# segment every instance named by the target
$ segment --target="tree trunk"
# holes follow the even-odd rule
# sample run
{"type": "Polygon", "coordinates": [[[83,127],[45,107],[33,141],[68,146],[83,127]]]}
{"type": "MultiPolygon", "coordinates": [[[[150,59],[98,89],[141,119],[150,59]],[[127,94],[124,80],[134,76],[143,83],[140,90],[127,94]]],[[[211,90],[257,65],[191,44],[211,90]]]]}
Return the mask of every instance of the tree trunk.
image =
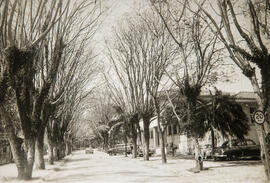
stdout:
{"type": "Polygon", "coordinates": [[[195,171],[198,172],[202,170],[203,170],[203,158],[201,154],[201,151],[198,140],[197,138],[194,138],[195,155],[196,164],[195,171]]]}
{"type": "Polygon", "coordinates": [[[211,136],[211,141],[212,147],[211,154],[213,155],[214,154],[215,144],[215,136],[213,128],[210,128],[211,136]]]}
{"type": "Polygon", "coordinates": [[[54,145],[52,139],[51,139],[49,134],[48,131],[48,129],[45,134],[46,134],[46,138],[48,143],[48,163],[49,165],[53,165],[54,163],[54,159],[55,161],[54,157],[53,148],[54,150],[54,145]]]}
{"type": "Polygon", "coordinates": [[[10,144],[13,157],[16,164],[17,170],[18,173],[17,178],[21,180],[26,180],[31,178],[28,178],[26,173],[27,171],[27,159],[26,154],[22,146],[23,140],[18,138],[14,136],[8,139],[10,144]]]}
{"type": "Polygon", "coordinates": [[[66,149],[67,147],[65,143],[64,142],[61,146],[61,159],[62,159],[66,156],[66,152],[67,150],[66,149]]]}
{"type": "Polygon", "coordinates": [[[30,180],[32,177],[33,166],[34,162],[35,148],[35,142],[34,138],[30,138],[25,140],[24,141],[23,147],[22,146],[22,140],[16,137],[13,139],[8,140],[10,141],[11,148],[15,163],[16,163],[18,174],[17,178],[21,180],[30,180]]]}
{"type": "Polygon", "coordinates": [[[66,145],[65,150],[65,156],[67,156],[71,154],[70,142],[66,141],[68,142],[65,142],[65,147],[66,145]]]}
{"type": "Polygon", "coordinates": [[[107,132],[104,134],[104,143],[103,148],[106,153],[108,150],[108,142],[109,136],[107,132]]]}
{"type": "Polygon", "coordinates": [[[35,157],[35,138],[28,138],[30,139],[25,139],[25,141],[24,141],[27,152],[27,171],[26,169],[27,180],[28,178],[30,179],[32,178],[32,174],[33,168],[35,157]]]}
{"type": "Polygon", "coordinates": [[[259,127],[257,127],[257,132],[259,132],[261,137],[260,143],[262,148],[261,154],[262,160],[264,164],[266,175],[268,180],[270,181],[270,125],[269,121],[270,117],[270,65],[266,62],[270,60],[270,56],[269,56],[263,61],[267,63],[261,68],[262,82],[262,87],[261,85],[262,91],[262,107],[264,108],[260,109],[266,113],[265,120],[266,120],[263,125],[259,125],[259,127]]]}
{"type": "Polygon", "coordinates": [[[131,125],[131,133],[132,137],[131,135],[132,143],[132,158],[137,158],[137,133],[136,126],[136,122],[133,122],[131,125]]]}
{"type": "Polygon", "coordinates": [[[147,122],[144,121],[144,132],[143,130],[144,138],[144,160],[147,161],[149,160],[149,136],[150,138],[149,133],[149,122],[145,121],[147,122]]]}
{"type": "Polygon", "coordinates": [[[18,138],[15,134],[15,129],[12,123],[12,119],[13,120],[2,104],[0,102],[0,114],[4,119],[5,131],[6,131],[8,135],[8,139],[10,144],[13,157],[17,168],[17,172],[18,172],[17,178],[23,180],[28,180],[32,178],[32,174],[35,150],[34,145],[35,140],[34,137],[30,136],[24,140],[22,138],[18,138]]]}
{"type": "Polygon", "coordinates": [[[56,146],[54,146],[53,149],[53,153],[54,161],[56,161],[60,160],[60,155],[59,148],[56,146]]]}
{"type": "Polygon", "coordinates": [[[39,132],[37,136],[36,143],[36,153],[35,164],[35,168],[38,169],[44,170],[45,169],[44,152],[44,138],[45,128],[42,128],[39,132]]]}
{"type": "Polygon", "coordinates": [[[137,137],[136,139],[132,138],[132,143],[133,147],[132,152],[132,158],[137,158],[137,137]]]}
{"type": "Polygon", "coordinates": [[[164,132],[166,131],[159,130],[159,131],[161,135],[161,150],[162,162],[163,164],[167,163],[166,155],[165,150],[165,142],[164,137],[165,139],[164,135],[165,133],[164,132]]]}
{"type": "Polygon", "coordinates": [[[127,140],[126,131],[124,137],[125,153],[125,157],[127,157],[127,140]]]}
{"type": "Polygon", "coordinates": [[[52,143],[48,143],[48,163],[49,165],[53,165],[54,163],[54,158],[53,147],[52,143]]]}
{"type": "MultiPolygon", "coordinates": [[[[139,137],[140,145],[143,145],[142,134],[140,127],[137,128],[139,132],[138,131],[139,137]]],[[[138,124],[138,126],[139,126],[139,125],[138,124]]]]}
{"type": "Polygon", "coordinates": [[[270,108],[269,104],[270,98],[270,73],[268,74],[269,70],[261,73],[262,75],[263,87],[262,85],[263,91],[262,96],[260,96],[261,92],[259,85],[255,76],[253,76],[249,78],[251,82],[254,91],[256,95],[256,100],[258,104],[258,110],[264,111],[266,112],[267,110],[267,115],[266,120],[263,125],[260,125],[256,123],[256,129],[260,143],[261,149],[261,159],[264,165],[267,180],[270,180],[270,133],[269,126],[270,108]]]}

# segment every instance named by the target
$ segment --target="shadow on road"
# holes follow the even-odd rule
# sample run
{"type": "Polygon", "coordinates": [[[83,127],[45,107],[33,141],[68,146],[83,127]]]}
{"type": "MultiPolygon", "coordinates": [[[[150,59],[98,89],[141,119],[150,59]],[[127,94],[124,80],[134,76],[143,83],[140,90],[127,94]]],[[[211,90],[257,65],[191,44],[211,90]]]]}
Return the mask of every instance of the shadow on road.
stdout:
{"type": "Polygon", "coordinates": [[[250,166],[261,165],[262,163],[259,159],[259,161],[250,160],[247,160],[243,161],[231,161],[221,162],[223,163],[218,166],[210,166],[205,168],[217,168],[232,167],[250,166]]]}

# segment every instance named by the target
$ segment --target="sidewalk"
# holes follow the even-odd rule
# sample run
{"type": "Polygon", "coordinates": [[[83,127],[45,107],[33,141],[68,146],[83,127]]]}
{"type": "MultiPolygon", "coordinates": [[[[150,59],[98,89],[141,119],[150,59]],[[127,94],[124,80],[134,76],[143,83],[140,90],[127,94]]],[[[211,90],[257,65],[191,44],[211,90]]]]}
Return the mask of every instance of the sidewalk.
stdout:
{"type": "MultiPolygon", "coordinates": [[[[64,166],[64,165],[66,161],[71,155],[69,155],[62,160],[54,162],[54,165],[50,165],[46,162],[46,158],[45,160],[46,166],[45,165],[46,169],[44,170],[38,170],[34,169],[33,172],[33,180],[41,179],[42,180],[46,177],[48,176],[59,169],[60,169],[60,167],[64,166]]],[[[12,163],[8,164],[0,165],[0,183],[5,182],[9,182],[7,183],[13,182],[18,182],[17,178],[16,180],[17,174],[17,169],[15,163],[12,163]]],[[[19,181],[21,183],[28,182],[30,181],[19,181]]]]}
{"type": "Polygon", "coordinates": [[[164,171],[173,172],[176,176],[180,176],[182,181],[186,183],[200,182],[201,183],[221,183],[219,182],[226,183],[266,183],[266,177],[264,172],[264,168],[261,162],[257,160],[228,161],[214,161],[212,160],[208,161],[204,161],[203,166],[204,170],[199,173],[194,173],[191,171],[189,171],[195,167],[195,161],[189,157],[184,157],[180,158],[168,156],[166,165],[161,163],[161,157],[150,157],[150,161],[143,161],[143,159],[132,159],[133,163],[143,164],[146,166],[150,167],[164,171]]]}

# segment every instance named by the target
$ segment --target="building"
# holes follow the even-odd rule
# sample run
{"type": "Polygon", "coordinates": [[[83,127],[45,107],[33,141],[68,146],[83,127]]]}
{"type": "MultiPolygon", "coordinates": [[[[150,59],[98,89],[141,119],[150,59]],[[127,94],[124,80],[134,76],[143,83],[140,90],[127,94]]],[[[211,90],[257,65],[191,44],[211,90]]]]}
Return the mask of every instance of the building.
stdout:
{"type": "MultiPolygon", "coordinates": [[[[255,94],[252,92],[240,92],[236,94],[224,93],[222,95],[227,95],[232,98],[238,103],[242,106],[243,110],[247,115],[249,120],[250,126],[250,130],[246,138],[251,139],[259,145],[259,142],[256,130],[255,125],[251,117],[253,112],[256,110],[256,105],[255,94]]],[[[193,144],[192,139],[185,134],[181,134],[178,124],[168,125],[165,135],[165,144],[169,147],[173,144],[177,149],[176,151],[182,154],[193,154],[193,144]]],[[[150,149],[155,149],[156,154],[160,154],[160,138],[159,136],[156,117],[152,117],[150,125],[150,149]]],[[[215,141],[217,146],[220,146],[226,139],[222,137],[222,136],[219,132],[215,132],[215,141]]],[[[205,137],[199,141],[201,145],[207,144],[211,144],[211,137],[210,132],[205,135],[205,137]]],[[[200,98],[206,100],[210,100],[211,96],[208,92],[202,92],[200,98]]],[[[143,123],[141,120],[140,125],[142,129],[143,123]]],[[[141,133],[141,138],[143,135],[141,133]]]]}

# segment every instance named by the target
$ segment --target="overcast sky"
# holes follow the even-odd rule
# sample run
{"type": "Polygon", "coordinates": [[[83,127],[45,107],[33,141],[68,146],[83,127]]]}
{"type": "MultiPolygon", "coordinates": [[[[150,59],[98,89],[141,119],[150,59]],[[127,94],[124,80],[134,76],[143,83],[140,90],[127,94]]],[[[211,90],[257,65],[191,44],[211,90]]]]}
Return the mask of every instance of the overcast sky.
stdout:
{"type": "MultiPolygon", "coordinates": [[[[142,5],[144,1],[138,0],[107,0],[108,5],[107,5],[110,10],[106,16],[105,20],[104,20],[102,25],[98,31],[96,37],[95,35],[95,39],[96,43],[95,46],[98,52],[101,54],[99,58],[104,61],[106,61],[103,59],[106,59],[104,55],[105,52],[104,43],[103,43],[105,39],[111,36],[112,28],[114,26],[125,16],[132,13],[136,8],[144,6],[142,5]]],[[[233,77],[229,78],[231,82],[222,83],[220,82],[216,85],[218,89],[220,89],[223,91],[230,92],[249,91],[253,91],[252,87],[249,81],[236,66],[235,72],[236,72],[233,77]]]]}

